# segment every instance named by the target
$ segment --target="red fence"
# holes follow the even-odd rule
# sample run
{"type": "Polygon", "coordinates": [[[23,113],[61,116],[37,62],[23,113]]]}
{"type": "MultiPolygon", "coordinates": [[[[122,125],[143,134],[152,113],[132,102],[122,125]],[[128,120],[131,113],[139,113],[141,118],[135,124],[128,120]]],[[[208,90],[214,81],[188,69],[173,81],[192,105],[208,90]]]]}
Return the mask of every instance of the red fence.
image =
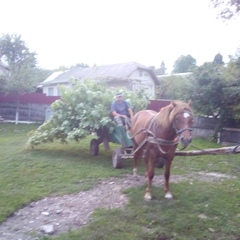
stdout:
{"type": "Polygon", "coordinates": [[[170,104],[172,102],[169,100],[164,100],[160,99],[162,100],[150,100],[150,102],[148,106],[147,105],[147,109],[157,111],[157,112],[161,110],[160,109],[170,104]]]}
{"type": "MultiPolygon", "coordinates": [[[[46,94],[40,93],[27,93],[23,95],[20,95],[19,98],[19,102],[22,103],[26,103],[43,104],[47,104],[49,105],[60,98],[59,96],[46,96],[46,94]]],[[[16,103],[17,101],[17,96],[13,94],[6,95],[4,94],[0,95],[0,103],[16,103]]]]}

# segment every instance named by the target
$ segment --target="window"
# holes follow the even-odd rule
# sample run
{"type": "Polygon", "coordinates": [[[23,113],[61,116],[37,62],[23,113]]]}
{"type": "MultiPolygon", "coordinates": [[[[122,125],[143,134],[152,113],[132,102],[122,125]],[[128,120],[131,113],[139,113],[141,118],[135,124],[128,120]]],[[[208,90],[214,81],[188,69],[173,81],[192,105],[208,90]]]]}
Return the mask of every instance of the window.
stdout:
{"type": "Polygon", "coordinates": [[[48,96],[53,96],[53,87],[49,87],[48,90],[48,96]]]}
{"type": "Polygon", "coordinates": [[[59,88],[57,89],[58,95],[59,96],[61,96],[61,92],[59,88]]]}

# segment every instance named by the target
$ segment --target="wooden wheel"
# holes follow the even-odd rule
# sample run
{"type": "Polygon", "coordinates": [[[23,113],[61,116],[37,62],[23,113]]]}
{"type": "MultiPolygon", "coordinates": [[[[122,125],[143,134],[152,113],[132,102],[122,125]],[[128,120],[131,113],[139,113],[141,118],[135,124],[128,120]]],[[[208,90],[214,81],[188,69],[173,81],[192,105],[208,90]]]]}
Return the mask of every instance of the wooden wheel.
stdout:
{"type": "Polygon", "coordinates": [[[122,162],[121,155],[123,152],[121,148],[116,148],[113,153],[112,156],[112,163],[114,168],[118,169],[122,168],[122,162]]]}

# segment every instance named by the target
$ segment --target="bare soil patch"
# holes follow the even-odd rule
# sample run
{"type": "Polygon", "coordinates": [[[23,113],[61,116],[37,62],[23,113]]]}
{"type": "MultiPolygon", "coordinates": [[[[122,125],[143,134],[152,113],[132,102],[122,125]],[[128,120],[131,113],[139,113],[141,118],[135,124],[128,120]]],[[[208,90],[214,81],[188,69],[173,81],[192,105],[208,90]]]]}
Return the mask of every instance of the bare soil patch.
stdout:
{"type": "MultiPolygon", "coordinates": [[[[36,202],[31,203],[16,212],[4,222],[0,224],[0,240],[36,240],[45,235],[51,235],[56,236],[61,233],[80,228],[87,224],[92,220],[91,215],[96,208],[105,208],[109,209],[116,208],[123,208],[128,202],[127,196],[122,193],[122,190],[132,187],[145,185],[145,180],[143,176],[139,176],[139,180],[137,182],[131,175],[127,175],[123,178],[111,178],[107,180],[99,179],[97,184],[93,189],[75,194],[45,198],[36,202]]],[[[231,176],[214,173],[198,173],[200,174],[178,175],[171,175],[171,182],[190,181],[190,182],[196,179],[203,181],[218,181],[221,179],[231,178],[231,176]]],[[[163,176],[155,176],[153,184],[157,186],[163,186],[164,180],[163,176]]]]}

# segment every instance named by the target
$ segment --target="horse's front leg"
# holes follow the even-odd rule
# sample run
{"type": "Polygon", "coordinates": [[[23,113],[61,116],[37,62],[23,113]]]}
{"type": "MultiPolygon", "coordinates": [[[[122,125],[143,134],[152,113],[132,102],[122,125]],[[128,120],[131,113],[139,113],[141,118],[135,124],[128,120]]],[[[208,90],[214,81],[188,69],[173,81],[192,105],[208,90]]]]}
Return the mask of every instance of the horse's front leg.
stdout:
{"type": "MultiPolygon", "coordinates": [[[[140,180],[138,178],[138,167],[140,160],[144,157],[146,156],[142,154],[142,151],[139,151],[135,153],[133,157],[134,157],[134,165],[133,172],[133,176],[136,180],[140,180]]],[[[134,149],[136,149],[136,146],[134,146],[134,149]]],[[[143,151],[144,153],[146,152],[144,151],[143,151]]]]}
{"type": "Polygon", "coordinates": [[[154,171],[155,161],[153,157],[145,157],[145,167],[146,165],[145,172],[145,177],[147,182],[147,186],[144,198],[146,200],[151,200],[152,198],[151,191],[152,185],[152,181],[154,177],[154,171]]]}
{"type": "Polygon", "coordinates": [[[133,176],[137,181],[138,179],[138,170],[137,172],[138,162],[139,160],[135,158],[134,159],[134,165],[133,172],[133,176]]]}
{"type": "Polygon", "coordinates": [[[172,199],[173,197],[170,191],[169,186],[170,170],[172,161],[172,157],[171,159],[166,159],[165,166],[165,171],[164,175],[165,179],[165,187],[164,185],[165,197],[167,199],[172,199]]]}

